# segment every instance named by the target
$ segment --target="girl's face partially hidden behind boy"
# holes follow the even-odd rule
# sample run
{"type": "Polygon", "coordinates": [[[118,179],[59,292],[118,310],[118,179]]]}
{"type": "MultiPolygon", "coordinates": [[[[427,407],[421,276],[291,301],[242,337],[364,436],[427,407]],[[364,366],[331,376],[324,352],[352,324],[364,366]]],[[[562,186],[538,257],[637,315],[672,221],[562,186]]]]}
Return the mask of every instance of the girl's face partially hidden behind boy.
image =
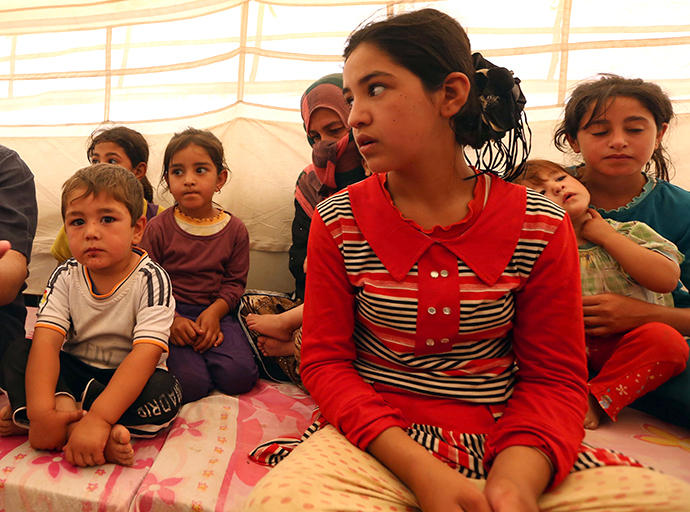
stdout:
{"type": "Polygon", "coordinates": [[[216,212],[212,202],[214,193],[224,185],[227,179],[227,171],[223,170],[219,173],[207,151],[203,148],[195,144],[190,144],[175,153],[170,162],[167,180],[170,191],[177,202],[177,206],[182,213],[190,217],[202,219],[215,216],[216,212]]]}
{"type": "Polygon", "coordinates": [[[100,142],[94,146],[91,156],[91,164],[104,163],[108,163],[118,165],[134,173],[137,178],[141,180],[146,173],[147,165],[145,162],[140,162],[135,168],[130,159],[122,147],[113,142],[100,142]]]}
{"type": "Polygon", "coordinates": [[[592,124],[584,128],[590,120],[594,105],[593,103],[582,119],[576,140],[567,139],[575,153],[581,153],[587,168],[586,172],[596,172],[609,177],[637,177],[650,160],[654,151],[658,147],[667,127],[666,123],[659,131],[651,113],[635,98],[618,96],[608,102],[603,113],[596,118],[592,124]]]}

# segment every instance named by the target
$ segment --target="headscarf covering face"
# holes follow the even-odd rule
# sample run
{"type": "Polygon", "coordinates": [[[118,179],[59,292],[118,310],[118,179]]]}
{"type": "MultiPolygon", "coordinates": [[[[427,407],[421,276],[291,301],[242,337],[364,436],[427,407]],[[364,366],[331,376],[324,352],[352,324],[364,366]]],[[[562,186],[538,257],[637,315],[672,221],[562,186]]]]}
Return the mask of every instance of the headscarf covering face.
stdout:
{"type": "MultiPolygon", "coordinates": [[[[304,93],[301,99],[301,113],[304,124],[305,131],[309,134],[311,118],[314,111],[319,108],[325,108],[334,111],[340,118],[344,126],[349,129],[348,118],[350,111],[350,106],[345,102],[342,91],[343,85],[342,73],[335,73],[323,77],[313,83],[304,93]]],[[[315,142],[308,134],[307,137],[310,145],[314,146],[315,142]]]]}

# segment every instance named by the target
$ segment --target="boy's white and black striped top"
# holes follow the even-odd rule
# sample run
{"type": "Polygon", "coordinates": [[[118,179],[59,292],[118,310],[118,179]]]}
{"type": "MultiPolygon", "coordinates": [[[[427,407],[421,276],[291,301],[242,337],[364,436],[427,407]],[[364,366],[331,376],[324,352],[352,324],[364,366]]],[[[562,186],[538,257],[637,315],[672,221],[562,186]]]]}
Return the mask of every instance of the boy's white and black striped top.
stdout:
{"type": "Polygon", "coordinates": [[[162,368],[168,352],[168,339],[174,315],[175,306],[170,279],[164,269],[150,259],[144,250],[132,248],[140,259],[132,272],[109,292],[100,295],[95,289],[87,268],[72,258],[56,268],[50,278],[39,308],[36,326],[55,330],[66,336],[62,349],[90,365],[100,368],[116,368],[137,343],[151,343],[164,349],[158,364],[162,368]]]}

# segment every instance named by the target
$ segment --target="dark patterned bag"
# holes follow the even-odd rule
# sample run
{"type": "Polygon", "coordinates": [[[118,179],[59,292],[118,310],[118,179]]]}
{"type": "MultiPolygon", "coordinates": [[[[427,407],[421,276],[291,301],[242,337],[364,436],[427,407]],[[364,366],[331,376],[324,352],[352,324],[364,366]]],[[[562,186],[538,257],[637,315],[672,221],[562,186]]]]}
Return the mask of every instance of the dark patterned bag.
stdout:
{"type": "MultiPolygon", "coordinates": [[[[238,309],[238,319],[249,341],[262,378],[280,382],[292,382],[304,390],[303,384],[299,375],[299,361],[295,356],[283,357],[268,357],[263,355],[259,349],[257,344],[260,334],[248,328],[246,322],[246,316],[252,313],[261,315],[266,314],[280,314],[301,304],[301,300],[295,300],[288,294],[277,292],[257,290],[247,290],[241,299],[238,309]]],[[[299,351],[301,336],[301,328],[295,335],[297,351],[299,351]]]]}

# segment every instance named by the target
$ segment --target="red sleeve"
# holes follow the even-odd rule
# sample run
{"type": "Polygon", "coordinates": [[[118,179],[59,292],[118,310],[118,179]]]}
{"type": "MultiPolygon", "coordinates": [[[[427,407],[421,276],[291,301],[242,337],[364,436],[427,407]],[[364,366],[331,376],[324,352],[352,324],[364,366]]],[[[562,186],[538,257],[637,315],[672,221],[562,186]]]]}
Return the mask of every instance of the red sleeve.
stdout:
{"type": "Polygon", "coordinates": [[[236,308],[242,295],[245,291],[249,266],[249,235],[246,227],[242,221],[236,217],[232,217],[237,224],[234,234],[234,242],[231,256],[227,261],[219,290],[213,299],[220,298],[226,301],[231,310],[236,308]]]}
{"type": "MultiPolygon", "coordinates": [[[[399,410],[389,406],[377,392],[361,378],[351,363],[356,357],[355,343],[352,336],[354,328],[355,290],[348,278],[341,253],[334,238],[319,215],[315,211],[308,242],[308,262],[300,369],[303,382],[319,406],[324,417],[348,438],[355,445],[364,450],[372,440],[387,428],[398,426],[405,430],[408,426],[399,410]]],[[[335,221],[331,226],[335,234],[340,228],[335,221]]]]}
{"type": "Polygon", "coordinates": [[[527,282],[517,294],[514,330],[514,348],[519,369],[516,386],[503,414],[489,434],[486,449],[485,465],[489,466],[497,454],[507,447],[515,445],[531,446],[542,450],[553,463],[556,472],[550,486],[557,486],[571,470],[584,434],[583,424],[588,393],[579,261],[574,233],[570,220],[566,216],[535,264],[527,282]]]}

